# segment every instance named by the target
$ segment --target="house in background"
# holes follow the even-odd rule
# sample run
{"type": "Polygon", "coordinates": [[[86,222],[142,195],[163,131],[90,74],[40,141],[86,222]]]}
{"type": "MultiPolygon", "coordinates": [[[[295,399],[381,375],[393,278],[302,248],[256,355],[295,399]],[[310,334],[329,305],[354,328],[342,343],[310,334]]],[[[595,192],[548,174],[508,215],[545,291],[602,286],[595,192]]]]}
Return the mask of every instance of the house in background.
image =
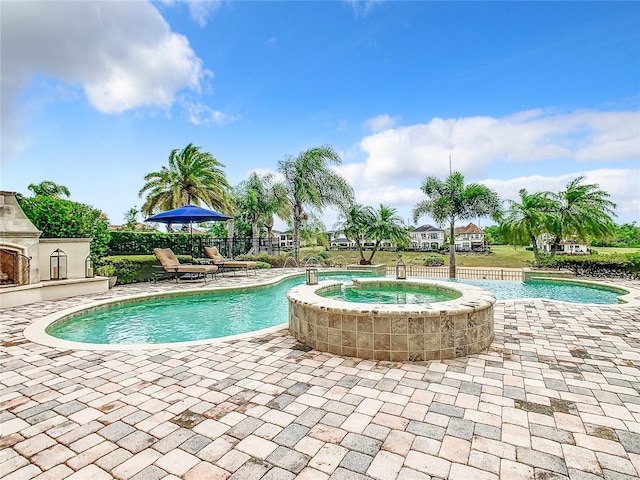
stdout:
{"type": "Polygon", "coordinates": [[[484,249],[484,232],[480,227],[470,222],[467,226],[455,228],[455,251],[465,251],[480,250],[484,249]]]}
{"type": "MultiPolygon", "coordinates": [[[[562,240],[559,244],[556,254],[575,255],[585,255],[589,254],[587,243],[574,240],[562,240]]],[[[537,245],[539,250],[547,252],[550,252],[552,244],[550,235],[546,234],[543,234],[537,237],[537,245]]]]}
{"type": "Polygon", "coordinates": [[[418,227],[414,230],[410,232],[410,248],[418,250],[437,250],[441,248],[445,242],[445,233],[442,229],[427,224],[418,227]]]}
{"type": "Polygon", "coordinates": [[[329,244],[331,248],[342,249],[355,249],[355,242],[351,240],[346,237],[343,231],[337,230],[339,231],[326,231],[327,235],[329,244]]]}

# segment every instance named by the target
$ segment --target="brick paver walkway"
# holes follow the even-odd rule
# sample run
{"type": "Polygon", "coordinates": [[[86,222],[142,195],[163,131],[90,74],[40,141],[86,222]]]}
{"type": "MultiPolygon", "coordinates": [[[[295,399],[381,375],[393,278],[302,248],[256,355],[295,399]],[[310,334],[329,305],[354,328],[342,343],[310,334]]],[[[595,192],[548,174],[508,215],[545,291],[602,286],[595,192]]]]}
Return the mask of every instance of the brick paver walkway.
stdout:
{"type": "MultiPolygon", "coordinates": [[[[640,472],[640,308],[621,305],[596,307],[539,300],[506,301],[496,304],[495,340],[487,353],[450,361],[409,364],[366,361],[307,351],[283,330],[275,334],[212,345],[131,351],[63,351],[29,342],[21,332],[33,319],[95,299],[176,288],[176,284],[118,286],[108,293],[0,310],[1,345],[0,354],[0,476],[4,479],[126,479],[145,480],[196,479],[403,480],[446,479],[638,479],[640,472]]],[[[219,277],[218,284],[239,284],[256,281],[256,277],[229,276],[219,277]]],[[[177,288],[202,288],[203,284],[181,284],[177,288]]],[[[259,280],[277,273],[260,271],[259,280]]]]}

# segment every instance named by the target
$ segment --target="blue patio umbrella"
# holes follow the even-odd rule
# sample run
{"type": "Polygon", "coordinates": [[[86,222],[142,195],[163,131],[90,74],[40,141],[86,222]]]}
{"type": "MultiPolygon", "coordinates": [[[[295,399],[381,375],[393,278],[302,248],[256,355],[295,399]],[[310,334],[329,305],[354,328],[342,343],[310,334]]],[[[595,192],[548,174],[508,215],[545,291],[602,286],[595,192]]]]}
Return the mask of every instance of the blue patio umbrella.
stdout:
{"type": "Polygon", "coordinates": [[[189,204],[184,206],[154,215],[146,219],[147,222],[157,222],[169,224],[174,223],[189,224],[191,235],[190,242],[192,251],[192,222],[224,221],[234,218],[216,211],[189,204]]]}

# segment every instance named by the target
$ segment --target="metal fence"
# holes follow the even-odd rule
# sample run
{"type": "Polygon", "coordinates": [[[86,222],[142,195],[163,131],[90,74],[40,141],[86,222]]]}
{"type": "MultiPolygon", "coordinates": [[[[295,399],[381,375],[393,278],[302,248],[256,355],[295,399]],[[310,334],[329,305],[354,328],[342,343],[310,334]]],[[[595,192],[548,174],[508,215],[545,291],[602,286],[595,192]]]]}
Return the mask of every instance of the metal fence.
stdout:
{"type": "MultiPolygon", "coordinates": [[[[476,279],[499,280],[523,281],[524,277],[521,269],[487,269],[458,267],[456,270],[456,277],[462,279],[476,279]]],[[[438,278],[449,278],[449,266],[439,267],[431,267],[411,265],[406,266],[408,276],[438,278]]],[[[387,266],[386,275],[396,275],[396,266],[387,266]]]]}
{"type": "Polygon", "coordinates": [[[203,237],[205,236],[194,235],[192,248],[195,257],[197,252],[203,252],[205,247],[217,247],[222,256],[232,258],[249,253],[254,255],[263,254],[279,255],[283,251],[277,241],[272,241],[270,246],[267,239],[262,238],[254,240],[251,238],[244,238],[222,239],[203,237]]]}

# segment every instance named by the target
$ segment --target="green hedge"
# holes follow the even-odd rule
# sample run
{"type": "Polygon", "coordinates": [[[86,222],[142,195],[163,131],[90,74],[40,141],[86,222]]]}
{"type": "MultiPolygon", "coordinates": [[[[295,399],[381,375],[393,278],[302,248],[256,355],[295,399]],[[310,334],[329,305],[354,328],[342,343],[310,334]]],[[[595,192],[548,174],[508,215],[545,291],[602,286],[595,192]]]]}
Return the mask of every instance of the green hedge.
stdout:
{"type": "MultiPolygon", "coordinates": [[[[149,281],[152,279],[153,265],[159,265],[159,263],[154,255],[130,255],[128,256],[115,256],[103,257],[100,261],[100,265],[113,265],[115,269],[115,276],[117,276],[117,284],[125,284],[149,281]]],[[[192,258],[188,256],[180,255],[178,257],[181,263],[188,263],[192,258]]]]}
{"type": "Polygon", "coordinates": [[[105,214],[99,210],[87,205],[70,200],[38,195],[34,197],[18,197],[19,203],[25,214],[42,233],[41,238],[92,238],[90,249],[94,262],[101,257],[107,254],[110,239],[109,222],[105,214]]]}
{"type": "Polygon", "coordinates": [[[596,254],[585,256],[569,256],[557,255],[554,260],[546,257],[542,266],[571,270],[576,275],[581,276],[604,277],[621,277],[640,278],[640,252],[637,253],[619,254],[596,254]]]}
{"type": "MultiPolygon", "coordinates": [[[[150,281],[153,277],[153,266],[160,264],[154,255],[128,255],[126,256],[113,256],[105,257],[100,260],[99,265],[112,265],[115,269],[114,275],[117,276],[117,284],[126,284],[150,281]]],[[[186,255],[177,255],[178,258],[181,263],[187,263],[191,262],[192,258],[186,255]]],[[[270,264],[265,262],[258,261],[257,268],[270,268],[270,264]]]]}
{"type": "Polygon", "coordinates": [[[190,255],[192,245],[194,257],[203,256],[204,246],[216,246],[225,257],[235,257],[248,251],[251,246],[251,238],[234,238],[229,248],[228,240],[217,237],[213,234],[199,233],[191,235],[185,232],[131,231],[112,231],[109,246],[109,255],[150,255],[154,248],[171,248],[175,254],[190,255]],[[227,251],[231,247],[233,251],[227,251]]]}
{"type": "MultiPolygon", "coordinates": [[[[252,255],[241,255],[237,257],[241,260],[254,261],[267,264],[274,268],[282,268],[286,260],[290,255],[284,253],[280,255],[270,255],[266,254],[252,255]]],[[[290,262],[288,266],[293,266],[290,262]]]]}
{"type": "Polygon", "coordinates": [[[154,248],[170,248],[177,254],[188,254],[192,239],[188,233],[182,232],[165,233],[154,231],[112,231],[109,243],[109,247],[111,255],[150,255],[154,248]]]}

